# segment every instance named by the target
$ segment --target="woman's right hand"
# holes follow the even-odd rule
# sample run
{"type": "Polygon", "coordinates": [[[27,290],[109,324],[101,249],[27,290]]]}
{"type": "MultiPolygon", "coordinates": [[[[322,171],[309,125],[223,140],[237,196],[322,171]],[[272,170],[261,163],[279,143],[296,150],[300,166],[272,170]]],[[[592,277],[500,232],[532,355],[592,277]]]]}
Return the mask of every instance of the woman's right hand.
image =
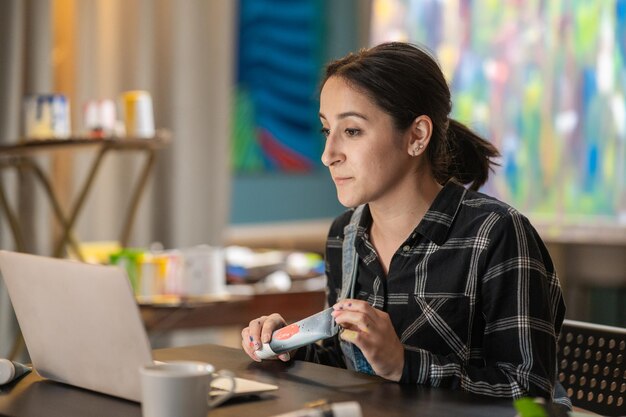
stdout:
{"type": "MultiPolygon", "coordinates": [[[[273,332],[278,329],[284,327],[287,323],[281,315],[275,313],[268,316],[264,316],[250,321],[249,326],[242,330],[242,348],[254,361],[261,362],[261,360],[256,356],[255,351],[261,349],[263,343],[269,343],[273,332]]],[[[277,357],[284,362],[289,361],[290,357],[290,353],[283,353],[277,357]]]]}

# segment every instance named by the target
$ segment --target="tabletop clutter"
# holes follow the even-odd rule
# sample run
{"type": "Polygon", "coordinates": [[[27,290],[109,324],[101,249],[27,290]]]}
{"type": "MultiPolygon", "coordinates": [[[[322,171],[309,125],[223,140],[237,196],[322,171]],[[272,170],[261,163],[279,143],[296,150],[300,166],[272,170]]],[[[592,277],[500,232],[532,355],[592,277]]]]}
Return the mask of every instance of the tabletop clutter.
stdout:
{"type": "MultiPolygon", "coordinates": [[[[302,252],[290,252],[271,250],[255,250],[238,246],[218,247],[203,245],[182,249],[164,250],[160,248],[123,248],[115,244],[86,244],[81,249],[83,257],[87,262],[117,265],[126,270],[133,291],[137,297],[188,296],[227,293],[227,284],[261,284],[273,290],[288,291],[293,281],[322,276],[324,272],[324,260],[319,254],[302,252]]],[[[82,107],[82,125],[78,134],[72,133],[70,100],[66,95],[57,93],[26,95],[23,100],[23,142],[78,137],[98,139],[114,137],[150,138],[155,135],[154,113],[151,95],[147,91],[133,90],[123,92],[117,101],[109,98],[88,100],[82,107]]],[[[305,408],[284,414],[276,417],[313,417],[331,415],[338,417],[362,417],[361,407],[357,401],[332,403],[324,402],[305,404],[305,408]]],[[[0,358],[0,386],[11,384],[31,372],[32,368],[18,362],[0,358]]]]}
{"type": "Polygon", "coordinates": [[[145,298],[149,301],[153,301],[171,296],[189,297],[208,295],[218,295],[232,292],[243,293],[252,286],[255,292],[274,291],[289,291],[295,282],[314,281],[324,275],[324,262],[322,256],[315,253],[261,249],[254,249],[238,246],[221,247],[205,245],[199,245],[187,248],[163,250],[157,243],[148,248],[123,248],[115,242],[94,242],[81,245],[81,256],[87,262],[93,263],[117,265],[125,269],[134,292],[140,301],[145,298]]]}
{"type": "Polygon", "coordinates": [[[134,90],[121,93],[117,103],[111,98],[89,100],[84,104],[82,114],[82,125],[79,135],[72,135],[70,99],[65,95],[57,93],[43,94],[33,94],[25,96],[23,100],[23,136],[25,140],[65,139],[75,136],[91,138],[118,137],[149,138],[155,136],[155,126],[152,99],[149,92],[141,90],[134,90]]]}

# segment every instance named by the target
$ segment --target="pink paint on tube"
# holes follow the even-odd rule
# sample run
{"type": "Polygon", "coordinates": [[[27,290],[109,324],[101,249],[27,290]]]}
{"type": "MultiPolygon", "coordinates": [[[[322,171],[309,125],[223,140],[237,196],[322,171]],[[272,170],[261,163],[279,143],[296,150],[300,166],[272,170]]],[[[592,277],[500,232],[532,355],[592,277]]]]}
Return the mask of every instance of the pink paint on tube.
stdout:
{"type": "Polygon", "coordinates": [[[296,323],[295,323],[278,330],[273,334],[273,338],[277,339],[278,340],[286,340],[297,334],[300,330],[300,326],[296,323]]]}
{"type": "Polygon", "coordinates": [[[332,337],[338,333],[339,327],[335,322],[332,316],[333,308],[329,308],[283,328],[277,330],[273,332],[272,337],[269,343],[264,343],[261,349],[255,352],[258,359],[268,359],[297,348],[328,338],[332,337]]]}

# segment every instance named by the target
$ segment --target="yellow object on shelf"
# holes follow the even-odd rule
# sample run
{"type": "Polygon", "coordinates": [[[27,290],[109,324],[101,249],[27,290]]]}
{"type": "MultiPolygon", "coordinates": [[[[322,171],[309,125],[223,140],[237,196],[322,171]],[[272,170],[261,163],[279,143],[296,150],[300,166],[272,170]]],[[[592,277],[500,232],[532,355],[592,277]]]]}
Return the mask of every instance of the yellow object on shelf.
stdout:
{"type": "MultiPolygon", "coordinates": [[[[98,241],[94,242],[83,242],[78,245],[78,249],[85,262],[97,264],[105,264],[109,263],[110,256],[115,253],[120,252],[122,248],[121,244],[117,241],[98,241]]],[[[77,254],[72,254],[71,258],[76,259],[81,259],[75,255],[77,254]]]]}

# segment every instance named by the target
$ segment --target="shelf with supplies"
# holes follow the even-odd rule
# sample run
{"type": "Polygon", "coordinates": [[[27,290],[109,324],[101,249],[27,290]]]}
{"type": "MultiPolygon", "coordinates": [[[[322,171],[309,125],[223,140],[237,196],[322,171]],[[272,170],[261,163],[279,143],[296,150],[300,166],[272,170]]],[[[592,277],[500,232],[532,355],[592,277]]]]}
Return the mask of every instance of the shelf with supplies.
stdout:
{"type": "MultiPolygon", "coordinates": [[[[151,137],[105,137],[101,138],[77,137],[21,140],[17,143],[0,145],[0,174],[6,171],[13,170],[32,173],[36,181],[42,188],[47,199],[50,204],[55,218],[61,227],[61,233],[54,245],[53,256],[62,257],[64,249],[69,246],[80,258],[79,245],[73,234],[73,229],[86,201],[106,155],[112,152],[122,152],[131,151],[145,154],[145,159],[130,197],[130,202],[125,214],[119,241],[124,247],[128,243],[139,203],[155,164],[157,150],[167,146],[171,139],[170,131],[160,129],[151,137]],[[86,177],[78,190],[74,201],[70,201],[68,212],[64,212],[58,197],[54,190],[50,176],[39,164],[35,157],[42,155],[48,156],[51,152],[68,150],[77,151],[84,149],[95,149],[96,153],[89,167],[86,177]]],[[[25,251],[24,237],[18,215],[11,206],[3,180],[0,179],[0,208],[7,219],[18,251],[25,251]]]]}
{"type": "Polygon", "coordinates": [[[279,311],[287,321],[296,321],[320,311],[324,308],[326,281],[323,258],[319,254],[269,249],[255,249],[233,246],[222,248],[201,245],[195,247],[162,252],[146,253],[144,257],[136,257],[135,261],[123,262],[130,276],[135,275],[135,293],[146,328],[152,333],[162,333],[174,330],[223,326],[243,326],[253,318],[279,311]],[[153,268],[151,263],[159,263],[163,267],[153,268]]]}

